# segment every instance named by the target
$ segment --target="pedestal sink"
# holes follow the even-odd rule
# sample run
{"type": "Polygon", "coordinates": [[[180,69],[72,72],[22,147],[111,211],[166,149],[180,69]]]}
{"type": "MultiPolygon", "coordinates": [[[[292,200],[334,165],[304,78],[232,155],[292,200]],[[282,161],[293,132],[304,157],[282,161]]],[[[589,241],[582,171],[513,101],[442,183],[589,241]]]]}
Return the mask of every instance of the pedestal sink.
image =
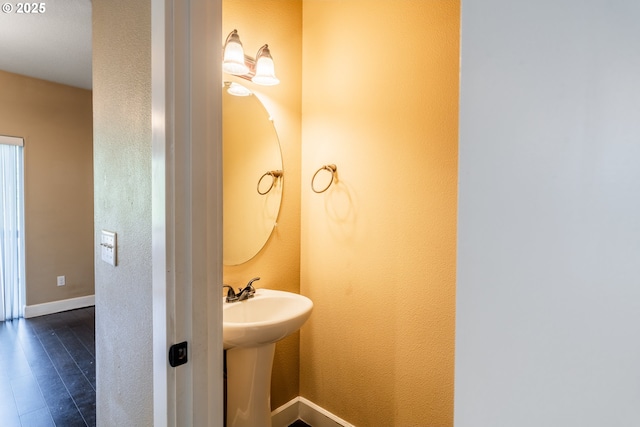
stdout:
{"type": "Polygon", "coordinates": [[[304,324],[311,314],[313,303],[309,298],[295,293],[264,289],[257,289],[254,297],[241,302],[223,303],[223,339],[224,347],[227,352],[226,358],[227,368],[227,427],[271,427],[270,393],[271,373],[276,342],[294,333],[304,324]]]}

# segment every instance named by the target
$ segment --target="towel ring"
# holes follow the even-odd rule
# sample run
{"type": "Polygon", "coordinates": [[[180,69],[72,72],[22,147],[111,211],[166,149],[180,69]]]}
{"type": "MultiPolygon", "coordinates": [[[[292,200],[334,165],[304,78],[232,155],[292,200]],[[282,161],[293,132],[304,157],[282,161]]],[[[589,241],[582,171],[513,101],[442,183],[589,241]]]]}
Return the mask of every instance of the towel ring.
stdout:
{"type": "Polygon", "coordinates": [[[318,169],[314,174],[311,181],[311,187],[314,192],[319,194],[325,192],[331,185],[335,179],[337,181],[336,173],[337,171],[337,166],[334,164],[328,164],[330,165],[325,165],[318,169]],[[321,170],[326,170],[331,172],[331,180],[324,189],[318,190],[315,187],[315,180],[319,172],[323,171],[321,170]]]}
{"type": "Polygon", "coordinates": [[[275,170],[273,171],[268,171],[261,176],[257,184],[257,192],[261,195],[265,195],[270,191],[272,190],[275,184],[277,178],[281,177],[283,175],[283,171],[281,170],[275,170]],[[260,191],[260,187],[263,180],[263,179],[268,176],[272,176],[272,181],[268,189],[264,192],[260,191]]]}

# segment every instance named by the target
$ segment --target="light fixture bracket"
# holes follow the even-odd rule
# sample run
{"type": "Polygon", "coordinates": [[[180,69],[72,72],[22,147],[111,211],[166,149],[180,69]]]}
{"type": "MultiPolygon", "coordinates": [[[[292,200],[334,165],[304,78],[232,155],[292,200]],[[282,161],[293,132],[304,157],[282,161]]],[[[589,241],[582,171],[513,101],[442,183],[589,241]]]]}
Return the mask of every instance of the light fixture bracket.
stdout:
{"type": "Polygon", "coordinates": [[[251,81],[252,79],[255,75],[255,68],[256,62],[255,58],[245,54],[244,57],[245,63],[249,69],[250,70],[246,73],[241,75],[235,75],[238,77],[251,81]]]}

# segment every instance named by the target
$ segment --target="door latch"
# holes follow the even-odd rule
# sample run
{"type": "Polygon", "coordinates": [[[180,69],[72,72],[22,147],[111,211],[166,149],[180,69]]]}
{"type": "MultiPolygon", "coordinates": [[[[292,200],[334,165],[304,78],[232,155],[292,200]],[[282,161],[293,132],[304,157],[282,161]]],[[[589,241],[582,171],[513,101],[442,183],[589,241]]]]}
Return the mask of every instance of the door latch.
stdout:
{"type": "Polygon", "coordinates": [[[176,367],[181,365],[187,363],[188,359],[187,345],[187,341],[185,341],[180,343],[172,345],[169,349],[169,363],[171,367],[176,367]]]}

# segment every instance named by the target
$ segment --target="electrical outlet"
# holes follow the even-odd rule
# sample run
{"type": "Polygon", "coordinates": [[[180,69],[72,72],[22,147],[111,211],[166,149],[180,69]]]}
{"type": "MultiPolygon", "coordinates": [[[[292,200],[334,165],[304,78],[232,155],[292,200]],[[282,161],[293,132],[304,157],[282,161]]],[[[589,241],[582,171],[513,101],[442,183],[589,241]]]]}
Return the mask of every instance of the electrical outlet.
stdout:
{"type": "Polygon", "coordinates": [[[57,286],[64,286],[66,285],[66,281],[65,276],[57,276],[57,286]]]}

